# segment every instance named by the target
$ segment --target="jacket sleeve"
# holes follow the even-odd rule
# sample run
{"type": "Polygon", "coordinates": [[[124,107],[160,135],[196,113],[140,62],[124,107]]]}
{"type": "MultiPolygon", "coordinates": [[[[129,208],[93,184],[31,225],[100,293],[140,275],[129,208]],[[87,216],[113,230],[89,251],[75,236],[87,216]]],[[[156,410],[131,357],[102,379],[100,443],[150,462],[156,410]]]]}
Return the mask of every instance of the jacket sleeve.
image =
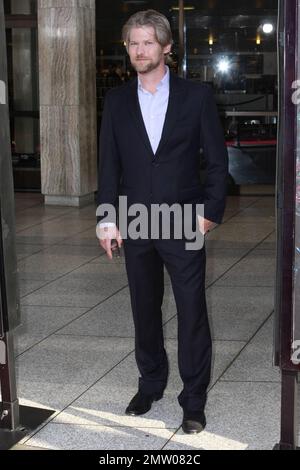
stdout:
{"type": "Polygon", "coordinates": [[[201,146],[203,150],[206,163],[206,175],[204,189],[204,217],[216,223],[221,223],[224,212],[227,191],[228,175],[228,155],[225,143],[223,130],[220,121],[213,93],[210,88],[205,87],[205,94],[202,102],[201,119],[201,146]]]}
{"type": "MultiPolygon", "coordinates": [[[[102,117],[99,141],[99,153],[98,176],[98,189],[97,202],[98,206],[104,204],[111,204],[117,212],[117,203],[119,192],[119,185],[121,173],[121,166],[112,120],[111,97],[110,93],[108,93],[105,98],[105,102],[102,117]]],[[[116,222],[116,220],[109,220],[105,214],[105,222],[116,222]]],[[[100,216],[97,216],[97,222],[101,221],[104,217],[104,215],[100,216]]]]}

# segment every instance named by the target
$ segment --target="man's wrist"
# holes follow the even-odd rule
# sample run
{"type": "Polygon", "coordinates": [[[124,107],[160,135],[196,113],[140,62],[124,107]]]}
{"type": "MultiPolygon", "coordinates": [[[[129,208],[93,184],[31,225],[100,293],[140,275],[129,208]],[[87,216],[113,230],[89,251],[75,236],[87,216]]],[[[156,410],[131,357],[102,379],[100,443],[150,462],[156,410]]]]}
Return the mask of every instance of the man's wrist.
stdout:
{"type": "Polygon", "coordinates": [[[106,227],[114,227],[115,225],[114,223],[110,222],[101,222],[101,221],[97,223],[97,227],[103,228],[106,227]]]}
{"type": "Polygon", "coordinates": [[[102,239],[103,237],[100,236],[100,230],[103,229],[111,227],[115,227],[116,225],[114,223],[110,222],[101,222],[101,221],[97,223],[96,228],[96,235],[98,239],[102,239]]]}

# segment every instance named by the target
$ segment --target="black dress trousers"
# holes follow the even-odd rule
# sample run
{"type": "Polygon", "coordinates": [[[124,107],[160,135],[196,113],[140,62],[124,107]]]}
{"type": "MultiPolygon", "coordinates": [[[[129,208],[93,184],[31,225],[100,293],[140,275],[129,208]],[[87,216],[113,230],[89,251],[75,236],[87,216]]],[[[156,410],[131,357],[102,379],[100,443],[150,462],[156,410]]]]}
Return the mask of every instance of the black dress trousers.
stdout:
{"type": "Polygon", "coordinates": [[[162,305],[164,289],[164,265],[170,276],[177,309],[178,325],[178,363],[180,375],[183,382],[183,389],[178,397],[179,404],[184,410],[197,412],[203,410],[206,400],[206,392],[210,380],[212,344],[208,320],[205,293],[205,246],[200,250],[186,250],[184,240],[174,240],[152,240],[145,244],[134,244],[124,240],[124,248],[126,267],[128,277],[135,330],[135,351],[137,365],[140,373],[139,384],[139,390],[148,395],[160,396],[167,385],[168,373],[168,361],[164,345],[162,322],[162,305]]]}

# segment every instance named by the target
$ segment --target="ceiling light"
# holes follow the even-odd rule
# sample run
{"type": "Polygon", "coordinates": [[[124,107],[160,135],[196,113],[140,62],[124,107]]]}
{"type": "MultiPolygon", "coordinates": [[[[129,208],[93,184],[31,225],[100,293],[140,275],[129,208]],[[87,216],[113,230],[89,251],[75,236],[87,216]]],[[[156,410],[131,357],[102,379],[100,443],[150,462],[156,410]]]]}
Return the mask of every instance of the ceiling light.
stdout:
{"type": "Polygon", "coordinates": [[[265,34],[269,34],[273,32],[274,28],[272,24],[267,22],[263,24],[262,29],[265,34]]]}
{"type": "Polygon", "coordinates": [[[228,72],[230,68],[230,64],[227,58],[224,58],[220,60],[217,65],[217,69],[222,73],[226,73],[228,72]]]}
{"type": "MultiPolygon", "coordinates": [[[[195,7],[193,6],[185,6],[184,9],[186,11],[195,10],[195,7]]],[[[170,10],[177,11],[179,10],[179,7],[178,6],[174,6],[170,8],[170,10]]]]}

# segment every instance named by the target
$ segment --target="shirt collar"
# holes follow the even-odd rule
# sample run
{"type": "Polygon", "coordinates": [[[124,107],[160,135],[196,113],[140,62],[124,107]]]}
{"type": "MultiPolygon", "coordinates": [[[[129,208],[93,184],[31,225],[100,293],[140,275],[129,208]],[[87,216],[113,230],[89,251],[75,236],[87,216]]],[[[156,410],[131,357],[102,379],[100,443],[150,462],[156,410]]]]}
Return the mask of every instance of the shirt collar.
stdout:
{"type": "MultiPolygon", "coordinates": [[[[169,68],[166,64],[165,66],[165,74],[162,79],[157,85],[156,89],[158,90],[164,88],[164,89],[168,89],[169,87],[169,79],[170,75],[169,68]]],[[[140,79],[138,76],[138,89],[146,93],[150,93],[142,87],[142,84],[140,79]]]]}

